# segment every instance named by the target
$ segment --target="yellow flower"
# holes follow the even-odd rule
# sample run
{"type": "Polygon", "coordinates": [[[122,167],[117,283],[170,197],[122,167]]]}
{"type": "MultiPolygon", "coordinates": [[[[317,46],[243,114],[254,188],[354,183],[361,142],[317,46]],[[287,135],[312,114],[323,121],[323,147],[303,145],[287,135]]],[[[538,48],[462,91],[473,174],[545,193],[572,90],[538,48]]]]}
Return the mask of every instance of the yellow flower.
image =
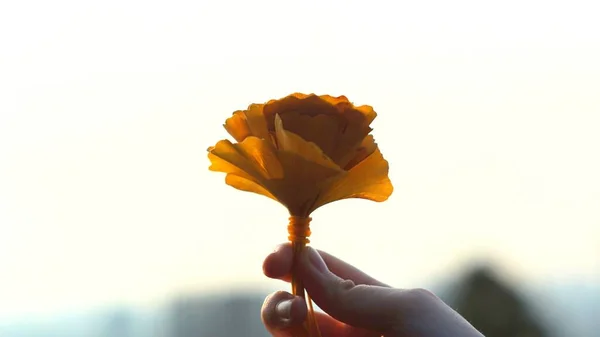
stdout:
{"type": "Polygon", "coordinates": [[[224,126],[238,143],[233,143],[228,140],[222,140],[208,150],[211,163],[210,170],[227,173],[226,183],[238,189],[264,195],[282,203],[293,217],[307,217],[317,208],[334,201],[347,198],[362,198],[377,201],[384,201],[391,195],[393,188],[388,176],[388,165],[370,134],[370,124],[377,115],[371,106],[355,106],[345,97],[320,96],[295,93],[279,100],[272,100],[264,104],[251,104],[248,109],[234,112],[232,117],[228,118],[224,126]]]}

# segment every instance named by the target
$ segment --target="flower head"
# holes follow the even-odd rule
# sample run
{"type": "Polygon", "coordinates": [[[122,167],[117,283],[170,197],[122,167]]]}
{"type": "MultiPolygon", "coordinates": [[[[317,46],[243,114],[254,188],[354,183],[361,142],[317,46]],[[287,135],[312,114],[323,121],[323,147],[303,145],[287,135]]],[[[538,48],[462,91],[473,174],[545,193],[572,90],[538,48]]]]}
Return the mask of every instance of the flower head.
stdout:
{"type": "Polygon", "coordinates": [[[347,198],[362,198],[377,201],[384,201],[391,195],[393,188],[388,176],[388,164],[381,154],[371,134],[370,124],[377,115],[371,106],[355,106],[344,96],[339,97],[310,95],[296,93],[278,100],[272,100],[264,104],[252,104],[245,110],[236,111],[223,125],[238,143],[233,143],[228,140],[222,140],[208,150],[211,163],[210,170],[227,173],[226,183],[238,189],[264,195],[277,201],[287,207],[291,215],[305,217],[319,207],[334,201],[347,198]]]}

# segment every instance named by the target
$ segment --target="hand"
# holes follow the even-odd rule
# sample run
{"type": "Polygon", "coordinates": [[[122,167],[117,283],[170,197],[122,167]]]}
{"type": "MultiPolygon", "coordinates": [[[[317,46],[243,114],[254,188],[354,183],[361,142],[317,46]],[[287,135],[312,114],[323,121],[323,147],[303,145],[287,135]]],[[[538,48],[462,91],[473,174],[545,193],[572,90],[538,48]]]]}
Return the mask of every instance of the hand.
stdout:
{"type": "MultiPolygon", "coordinates": [[[[459,337],[484,337],[463,318],[432,293],[422,289],[403,290],[393,288],[372,278],[356,268],[324,252],[318,252],[310,247],[306,247],[300,257],[296,276],[304,282],[305,289],[317,305],[330,315],[314,312],[323,337],[408,337],[442,337],[446,336],[459,337]]],[[[302,324],[306,318],[308,310],[303,299],[285,292],[277,292],[267,297],[263,305],[261,315],[264,324],[269,332],[275,337],[292,337],[291,330],[302,324]]],[[[289,281],[293,254],[290,244],[282,244],[264,260],[263,270],[267,277],[289,281]]]]}

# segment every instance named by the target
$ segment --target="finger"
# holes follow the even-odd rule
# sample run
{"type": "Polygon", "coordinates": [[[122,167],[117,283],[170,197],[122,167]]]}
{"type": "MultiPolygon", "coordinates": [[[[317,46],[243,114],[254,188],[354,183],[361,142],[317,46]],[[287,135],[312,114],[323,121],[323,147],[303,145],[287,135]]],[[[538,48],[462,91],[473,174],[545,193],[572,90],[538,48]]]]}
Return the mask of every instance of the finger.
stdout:
{"type": "Polygon", "coordinates": [[[339,321],[326,314],[318,312],[314,312],[315,316],[322,337],[380,337],[381,335],[379,332],[367,330],[349,325],[339,321]]]}
{"type": "Polygon", "coordinates": [[[304,300],[300,297],[295,296],[286,292],[280,291],[270,295],[265,299],[261,311],[261,319],[266,328],[273,336],[280,337],[290,337],[294,336],[294,330],[301,326],[306,319],[307,309],[304,300]]]}
{"type": "Polygon", "coordinates": [[[290,274],[293,256],[293,252],[290,243],[285,243],[277,246],[275,250],[264,259],[263,264],[263,272],[267,277],[275,279],[279,279],[287,282],[291,282],[290,274]]]}
{"type": "MultiPolygon", "coordinates": [[[[277,292],[268,296],[263,305],[261,312],[261,318],[266,328],[273,336],[280,337],[289,337],[294,336],[294,332],[298,332],[305,320],[307,315],[307,309],[303,298],[284,292],[277,292]]],[[[319,312],[315,312],[315,317],[321,333],[321,337],[380,337],[378,333],[350,326],[334,319],[330,316],[319,312]]]]}
{"type": "Polygon", "coordinates": [[[382,334],[396,326],[404,309],[410,310],[411,301],[407,301],[406,291],[374,285],[356,285],[352,280],[341,278],[330,271],[319,253],[311,247],[307,247],[301,254],[297,271],[299,276],[302,280],[307,291],[318,306],[334,318],[340,321],[350,325],[378,332],[382,334]],[[400,308],[403,304],[405,308],[400,308]]]}
{"type": "MultiPolygon", "coordinates": [[[[266,258],[263,264],[263,270],[266,276],[272,278],[279,279],[290,282],[291,278],[290,273],[292,267],[293,255],[292,247],[290,243],[285,243],[277,247],[275,251],[266,258]]],[[[341,260],[334,256],[323,251],[318,251],[330,271],[341,278],[351,280],[357,284],[362,284],[379,286],[384,287],[389,287],[389,286],[375,279],[361,271],[355,267],[341,260]]]]}

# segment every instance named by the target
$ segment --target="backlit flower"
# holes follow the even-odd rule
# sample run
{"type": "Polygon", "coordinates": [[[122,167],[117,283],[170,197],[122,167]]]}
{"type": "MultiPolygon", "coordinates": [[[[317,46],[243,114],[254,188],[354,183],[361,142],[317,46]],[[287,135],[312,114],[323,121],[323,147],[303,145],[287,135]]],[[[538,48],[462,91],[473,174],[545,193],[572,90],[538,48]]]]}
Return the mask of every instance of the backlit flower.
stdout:
{"type": "Polygon", "coordinates": [[[278,201],[287,207],[292,216],[307,217],[317,208],[333,201],[348,198],[362,198],[377,201],[384,201],[391,195],[393,188],[388,176],[388,164],[381,154],[371,134],[370,124],[377,115],[370,106],[355,106],[344,96],[339,97],[310,95],[296,93],[278,100],[272,100],[264,104],[252,104],[245,110],[236,111],[223,125],[238,143],[223,140],[208,149],[211,163],[210,170],[227,173],[226,182],[235,188],[264,195],[278,201]]]}

